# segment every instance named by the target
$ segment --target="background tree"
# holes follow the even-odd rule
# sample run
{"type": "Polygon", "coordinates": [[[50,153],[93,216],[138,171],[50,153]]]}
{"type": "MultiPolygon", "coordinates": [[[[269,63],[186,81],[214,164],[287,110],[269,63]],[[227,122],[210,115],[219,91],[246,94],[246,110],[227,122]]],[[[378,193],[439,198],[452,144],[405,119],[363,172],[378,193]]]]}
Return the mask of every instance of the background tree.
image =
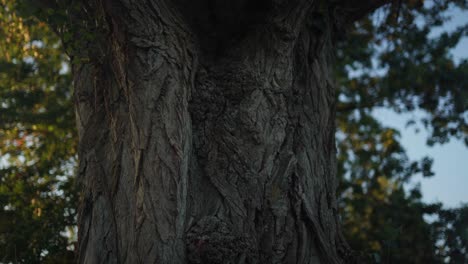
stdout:
{"type": "Polygon", "coordinates": [[[459,208],[447,210],[441,210],[439,213],[439,219],[433,225],[437,229],[435,233],[437,234],[437,253],[445,262],[450,261],[450,263],[464,263],[468,261],[468,206],[465,204],[459,208]]]}
{"type": "MultiPolygon", "coordinates": [[[[457,261],[466,258],[466,238],[463,234],[463,210],[441,210],[439,205],[422,204],[419,190],[404,191],[403,186],[415,172],[431,176],[431,160],[427,158],[417,162],[410,162],[399,142],[398,131],[385,127],[373,118],[372,109],[376,107],[390,107],[399,112],[426,109],[430,118],[421,122],[432,132],[429,143],[444,142],[453,137],[466,138],[466,85],[463,77],[466,73],[466,62],[455,63],[448,52],[465,34],[464,28],[429,39],[430,30],[444,22],[444,11],[452,5],[465,9],[466,2],[425,2],[412,1],[392,6],[399,11],[384,9],[375,15],[363,18],[349,28],[345,39],[337,43],[336,72],[340,91],[337,104],[339,176],[341,182],[339,192],[342,199],[340,205],[345,234],[353,249],[361,251],[362,257],[369,262],[405,263],[457,261]],[[428,224],[423,217],[429,214],[441,215],[436,222],[428,224]]],[[[38,52],[47,51],[61,57],[54,64],[36,63],[40,58],[22,60],[24,55],[2,59],[10,64],[1,81],[7,83],[2,90],[6,96],[2,96],[2,120],[12,120],[1,124],[4,133],[12,136],[2,138],[2,156],[15,151],[10,161],[4,164],[4,171],[25,170],[25,178],[35,174],[25,169],[31,166],[13,160],[35,160],[34,156],[28,156],[27,149],[15,145],[14,141],[23,139],[23,134],[13,132],[29,126],[48,124],[56,137],[43,137],[41,133],[31,133],[29,142],[49,142],[37,145],[57,153],[53,159],[64,172],[55,173],[45,157],[34,164],[43,172],[28,184],[35,190],[45,178],[51,183],[43,188],[41,197],[47,204],[54,204],[57,198],[72,201],[74,195],[58,176],[70,174],[70,160],[74,152],[72,137],[71,123],[69,79],[63,69],[63,56],[57,45],[41,46],[38,52]],[[48,106],[33,118],[23,119],[35,113],[32,107],[13,96],[17,71],[27,63],[35,65],[37,75],[29,74],[29,78],[43,78],[51,88],[61,84],[62,93],[49,92],[46,98],[31,93],[30,100],[48,106]],[[53,184],[62,186],[68,196],[55,198],[53,184]],[[15,113],[17,107],[25,110],[22,115],[15,113]],[[71,139],[57,146],[65,137],[71,139]],[[62,81],[55,80],[59,75],[62,81]],[[59,152],[60,147],[67,151],[59,152]],[[56,100],[44,100],[52,97],[56,100]],[[62,68],[62,75],[57,74],[62,68]]],[[[2,252],[6,252],[3,260],[30,262],[53,258],[55,253],[65,252],[67,242],[62,238],[58,247],[53,243],[31,243],[31,237],[40,237],[44,242],[63,236],[58,232],[73,222],[73,213],[69,204],[57,203],[55,216],[42,214],[34,219],[36,225],[45,226],[53,224],[55,228],[31,229],[24,234],[25,228],[11,229],[8,223],[9,236],[4,242],[14,237],[16,246],[22,253],[11,253],[11,243],[2,244],[2,252]]],[[[26,2],[5,1],[4,18],[27,20],[30,27],[43,26],[34,40],[45,43],[58,43],[47,27],[30,14],[55,25],[66,22],[67,15],[58,9],[38,9],[36,5],[26,2]]],[[[28,198],[12,207],[24,189],[11,190],[13,185],[22,183],[2,175],[2,187],[6,194],[2,204],[2,219],[13,219],[24,226],[34,226],[30,221],[38,205],[28,198]]],[[[71,32],[62,27],[55,27],[69,47],[81,47],[88,42],[74,40],[73,35],[85,32],[71,32]]],[[[223,34],[223,24],[218,28],[200,28],[215,35],[223,34]]],[[[28,41],[15,45],[5,42],[5,48],[14,50],[28,41]]],[[[89,59],[82,54],[73,57],[78,64],[89,59]]],[[[209,47],[222,50],[227,43],[222,42],[209,47]]],[[[19,25],[16,21],[6,20],[5,25],[19,25]]],[[[88,41],[96,42],[95,37],[87,35],[88,41]]],[[[327,22],[318,20],[310,23],[314,25],[327,22]]],[[[23,31],[27,27],[23,27],[16,33],[21,36],[23,31]]],[[[53,56],[40,59],[52,61],[53,56]]],[[[94,46],[97,54],[102,50],[94,46]]],[[[259,23],[254,20],[243,23],[259,23]]],[[[224,8],[216,5],[214,10],[224,8]]]]}
{"type": "Polygon", "coordinates": [[[45,23],[19,12],[22,8],[16,1],[2,0],[0,4],[0,182],[0,263],[67,263],[73,259],[73,251],[67,250],[72,242],[69,237],[77,236],[71,233],[76,223],[76,197],[73,174],[76,156],[76,137],[72,102],[71,77],[66,65],[67,59],[63,52],[59,39],[45,23]]]}
{"type": "Polygon", "coordinates": [[[468,32],[465,24],[450,31],[441,30],[450,17],[448,10],[466,9],[466,1],[410,1],[398,7],[398,18],[390,12],[392,7],[384,8],[354,24],[346,40],[340,43],[340,49],[337,53],[337,72],[341,90],[338,111],[338,122],[339,174],[342,178],[341,191],[343,199],[342,208],[345,226],[344,231],[352,247],[376,257],[385,263],[435,263],[449,260],[434,249],[441,237],[439,232],[424,220],[424,216],[437,215],[441,205],[422,204],[420,191],[416,189],[405,192],[403,188],[412,176],[419,173],[426,177],[432,176],[431,166],[432,161],[428,156],[417,162],[410,161],[399,143],[399,132],[383,126],[372,114],[374,109],[381,107],[390,108],[399,113],[409,112],[417,110],[427,113],[421,120],[408,120],[408,127],[419,123],[430,132],[427,144],[445,143],[454,138],[467,141],[467,121],[468,91],[465,77],[468,69],[466,60],[456,61],[450,52],[468,32]],[[439,34],[433,33],[436,29],[440,30],[439,34]]]}

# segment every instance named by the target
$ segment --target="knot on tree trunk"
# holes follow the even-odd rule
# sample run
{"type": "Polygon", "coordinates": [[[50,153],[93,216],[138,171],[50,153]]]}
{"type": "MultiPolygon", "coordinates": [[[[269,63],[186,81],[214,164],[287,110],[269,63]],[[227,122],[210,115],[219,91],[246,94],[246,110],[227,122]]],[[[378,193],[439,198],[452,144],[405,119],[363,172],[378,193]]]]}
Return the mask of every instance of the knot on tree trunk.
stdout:
{"type": "Polygon", "coordinates": [[[203,218],[190,228],[187,234],[186,240],[187,250],[187,256],[190,263],[216,264],[235,263],[246,263],[247,258],[250,264],[254,258],[256,260],[255,249],[255,244],[253,239],[244,234],[235,233],[226,222],[214,216],[209,216],[203,218]]]}

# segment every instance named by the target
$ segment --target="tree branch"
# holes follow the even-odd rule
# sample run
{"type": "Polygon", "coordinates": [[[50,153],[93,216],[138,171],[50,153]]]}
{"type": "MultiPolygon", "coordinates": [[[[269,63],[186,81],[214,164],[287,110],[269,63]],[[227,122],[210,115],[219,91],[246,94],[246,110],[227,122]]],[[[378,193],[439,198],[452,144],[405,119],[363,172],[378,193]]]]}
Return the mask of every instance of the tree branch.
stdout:
{"type": "Polygon", "coordinates": [[[374,101],[368,100],[370,101],[362,102],[350,102],[348,103],[338,102],[336,107],[336,111],[339,113],[345,113],[360,109],[370,109],[374,107],[378,107],[379,105],[374,101]]]}
{"type": "Polygon", "coordinates": [[[58,8],[58,5],[56,1],[52,0],[38,0],[31,3],[35,3],[38,7],[43,8],[52,8],[50,9],[58,8]]]}
{"type": "Polygon", "coordinates": [[[385,5],[393,2],[393,0],[367,0],[359,1],[341,0],[336,4],[344,11],[346,18],[345,17],[346,22],[351,23],[360,19],[366,15],[385,5]]]}

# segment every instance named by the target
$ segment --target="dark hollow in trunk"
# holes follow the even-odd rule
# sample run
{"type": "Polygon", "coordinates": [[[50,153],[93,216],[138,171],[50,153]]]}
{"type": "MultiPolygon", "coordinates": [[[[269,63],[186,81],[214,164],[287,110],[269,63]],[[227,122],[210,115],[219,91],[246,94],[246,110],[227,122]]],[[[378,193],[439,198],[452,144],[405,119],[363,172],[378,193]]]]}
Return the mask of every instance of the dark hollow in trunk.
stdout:
{"type": "Polygon", "coordinates": [[[162,1],[106,1],[95,8],[100,10],[110,34],[100,44],[104,52],[87,63],[77,63],[73,66],[79,134],[79,177],[83,190],[79,213],[79,263],[344,263],[349,251],[339,229],[335,196],[336,182],[334,127],[335,96],[331,70],[334,24],[330,11],[314,1],[197,1],[181,1],[175,4],[162,1]]]}

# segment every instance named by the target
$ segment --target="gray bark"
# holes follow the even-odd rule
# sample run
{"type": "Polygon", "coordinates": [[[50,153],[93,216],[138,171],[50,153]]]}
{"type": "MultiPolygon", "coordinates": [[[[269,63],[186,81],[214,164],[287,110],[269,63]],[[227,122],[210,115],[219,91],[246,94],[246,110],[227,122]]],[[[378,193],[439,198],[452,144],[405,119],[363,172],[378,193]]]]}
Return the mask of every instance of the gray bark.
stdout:
{"type": "Polygon", "coordinates": [[[78,176],[83,190],[79,213],[79,263],[344,263],[349,251],[340,233],[335,196],[336,182],[334,127],[335,96],[331,70],[333,19],[330,10],[313,1],[278,1],[258,7],[248,1],[236,1],[217,4],[211,1],[167,3],[163,1],[122,1],[105,1],[97,5],[109,31],[100,45],[105,48],[88,63],[76,63],[74,67],[76,106],[80,140],[79,147],[80,164],[78,176]]]}

